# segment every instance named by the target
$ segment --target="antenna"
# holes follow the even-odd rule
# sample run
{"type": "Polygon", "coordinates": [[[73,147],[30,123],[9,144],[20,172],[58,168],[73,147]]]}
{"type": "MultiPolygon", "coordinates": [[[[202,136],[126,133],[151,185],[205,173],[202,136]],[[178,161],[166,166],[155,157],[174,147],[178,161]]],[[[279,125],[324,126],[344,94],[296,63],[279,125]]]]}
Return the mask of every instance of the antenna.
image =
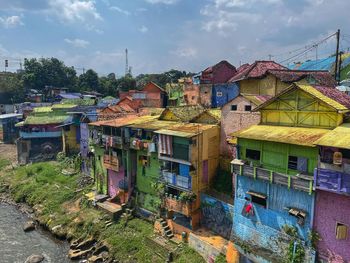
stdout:
{"type": "Polygon", "coordinates": [[[125,66],[125,76],[127,76],[129,72],[128,59],[128,50],[126,47],[125,52],[126,57],[125,66]]]}

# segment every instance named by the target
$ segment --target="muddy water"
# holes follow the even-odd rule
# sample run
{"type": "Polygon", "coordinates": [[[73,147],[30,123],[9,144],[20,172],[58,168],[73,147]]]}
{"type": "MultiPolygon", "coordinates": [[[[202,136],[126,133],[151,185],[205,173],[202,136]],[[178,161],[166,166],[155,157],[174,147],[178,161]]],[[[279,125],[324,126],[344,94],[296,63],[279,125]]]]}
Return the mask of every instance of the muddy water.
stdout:
{"type": "Polygon", "coordinates": [[[42,262],[61,263],[73,262],[67,258],[68,247],[67,243],[55,239],[48,233],[42,230],[37,230],[27,233],[22,230],[22,226],[29,219],[15,207],[7,204],[0,203],[0,263],[23,263],[29,255],[36,254],[43,255],[46,260],[42,262]]]}

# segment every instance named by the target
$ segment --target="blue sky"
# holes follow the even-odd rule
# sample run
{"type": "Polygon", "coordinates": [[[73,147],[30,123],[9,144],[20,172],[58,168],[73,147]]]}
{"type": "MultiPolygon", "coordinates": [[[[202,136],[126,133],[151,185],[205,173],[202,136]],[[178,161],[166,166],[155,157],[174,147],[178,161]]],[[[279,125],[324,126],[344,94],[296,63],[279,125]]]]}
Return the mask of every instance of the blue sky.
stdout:
{"type": "MultiPolygon", "coordinates": [[[[125,60],[124,49],[129,48],[129,62],[135,75],[142,73],[161,72],[174,68],[188,71],[197,72],[223,59],[227,60],[236,65],[260,59],[267,59],[270,53],[277,62],[291,55],[287,52],[314,42],[327,36],[340,28],[344,34],[341,43],[342,48],[350,47],[350,15],[350,1],[345,0],[182,0],[5,0],[0,0],[0,60],[10,59],[10,71],[18,68],[19,63],[16,59],[35,57],[56,57],[64,61],[67,65],[79,68],[92,68],[102,75],[112,72],[122,75],[124,71],[125,60]]],[[[330,54],[335,48],[334,37],[317,48],[319,57],[330,54]]],[[[315,57],[316,50],[297,58],[303,60],[315,57]]]]}

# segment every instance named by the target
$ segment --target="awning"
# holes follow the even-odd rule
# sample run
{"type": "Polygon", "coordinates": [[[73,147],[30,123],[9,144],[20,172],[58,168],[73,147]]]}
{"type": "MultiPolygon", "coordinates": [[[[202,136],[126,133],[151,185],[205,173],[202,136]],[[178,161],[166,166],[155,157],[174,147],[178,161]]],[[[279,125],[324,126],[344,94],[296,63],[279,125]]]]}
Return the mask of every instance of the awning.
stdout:
{"type": "Polygon", "coordinates": [[[254,125],[250,127],[231,134],[231,136],[235,136],[239,138],[258,140],[265,141],[270,141],[282,143],[300,145],[313,147],[316,146],[316,141],[318,140],[331,131],[327,129],[312,128],[294,127],[277,126],[261,125],[254,125]]]}
{"type": "Polygon", "coordinates": [[[195,136],[196,134],[197,133],[192,133],[180,131],[169,130],[165,129],[163,129],[155,131],[155,133],[161,134],[174,136],[181,137],[189,138],[195,136]]]}

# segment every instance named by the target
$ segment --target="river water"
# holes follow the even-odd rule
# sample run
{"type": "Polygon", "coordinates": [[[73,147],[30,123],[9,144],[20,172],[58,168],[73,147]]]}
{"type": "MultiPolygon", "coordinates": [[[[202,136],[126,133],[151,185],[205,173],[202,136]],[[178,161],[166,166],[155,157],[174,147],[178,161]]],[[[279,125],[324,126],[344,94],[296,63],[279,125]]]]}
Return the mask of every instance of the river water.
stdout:
{"type": "Polygon", "coordinates": [[[39,229],[28,233],[25,233],[22,228],[24,223],[29,219],[15,207],[11,205],[0,203],[0,263],[23,263],[30,255],[34,254],[43,255],[46,259],[42,262],[53,263],[65,263],[72,262],[67,257],[67,253],[69,248],[67,243],[53,238],[49,233],[39,229]]]}

